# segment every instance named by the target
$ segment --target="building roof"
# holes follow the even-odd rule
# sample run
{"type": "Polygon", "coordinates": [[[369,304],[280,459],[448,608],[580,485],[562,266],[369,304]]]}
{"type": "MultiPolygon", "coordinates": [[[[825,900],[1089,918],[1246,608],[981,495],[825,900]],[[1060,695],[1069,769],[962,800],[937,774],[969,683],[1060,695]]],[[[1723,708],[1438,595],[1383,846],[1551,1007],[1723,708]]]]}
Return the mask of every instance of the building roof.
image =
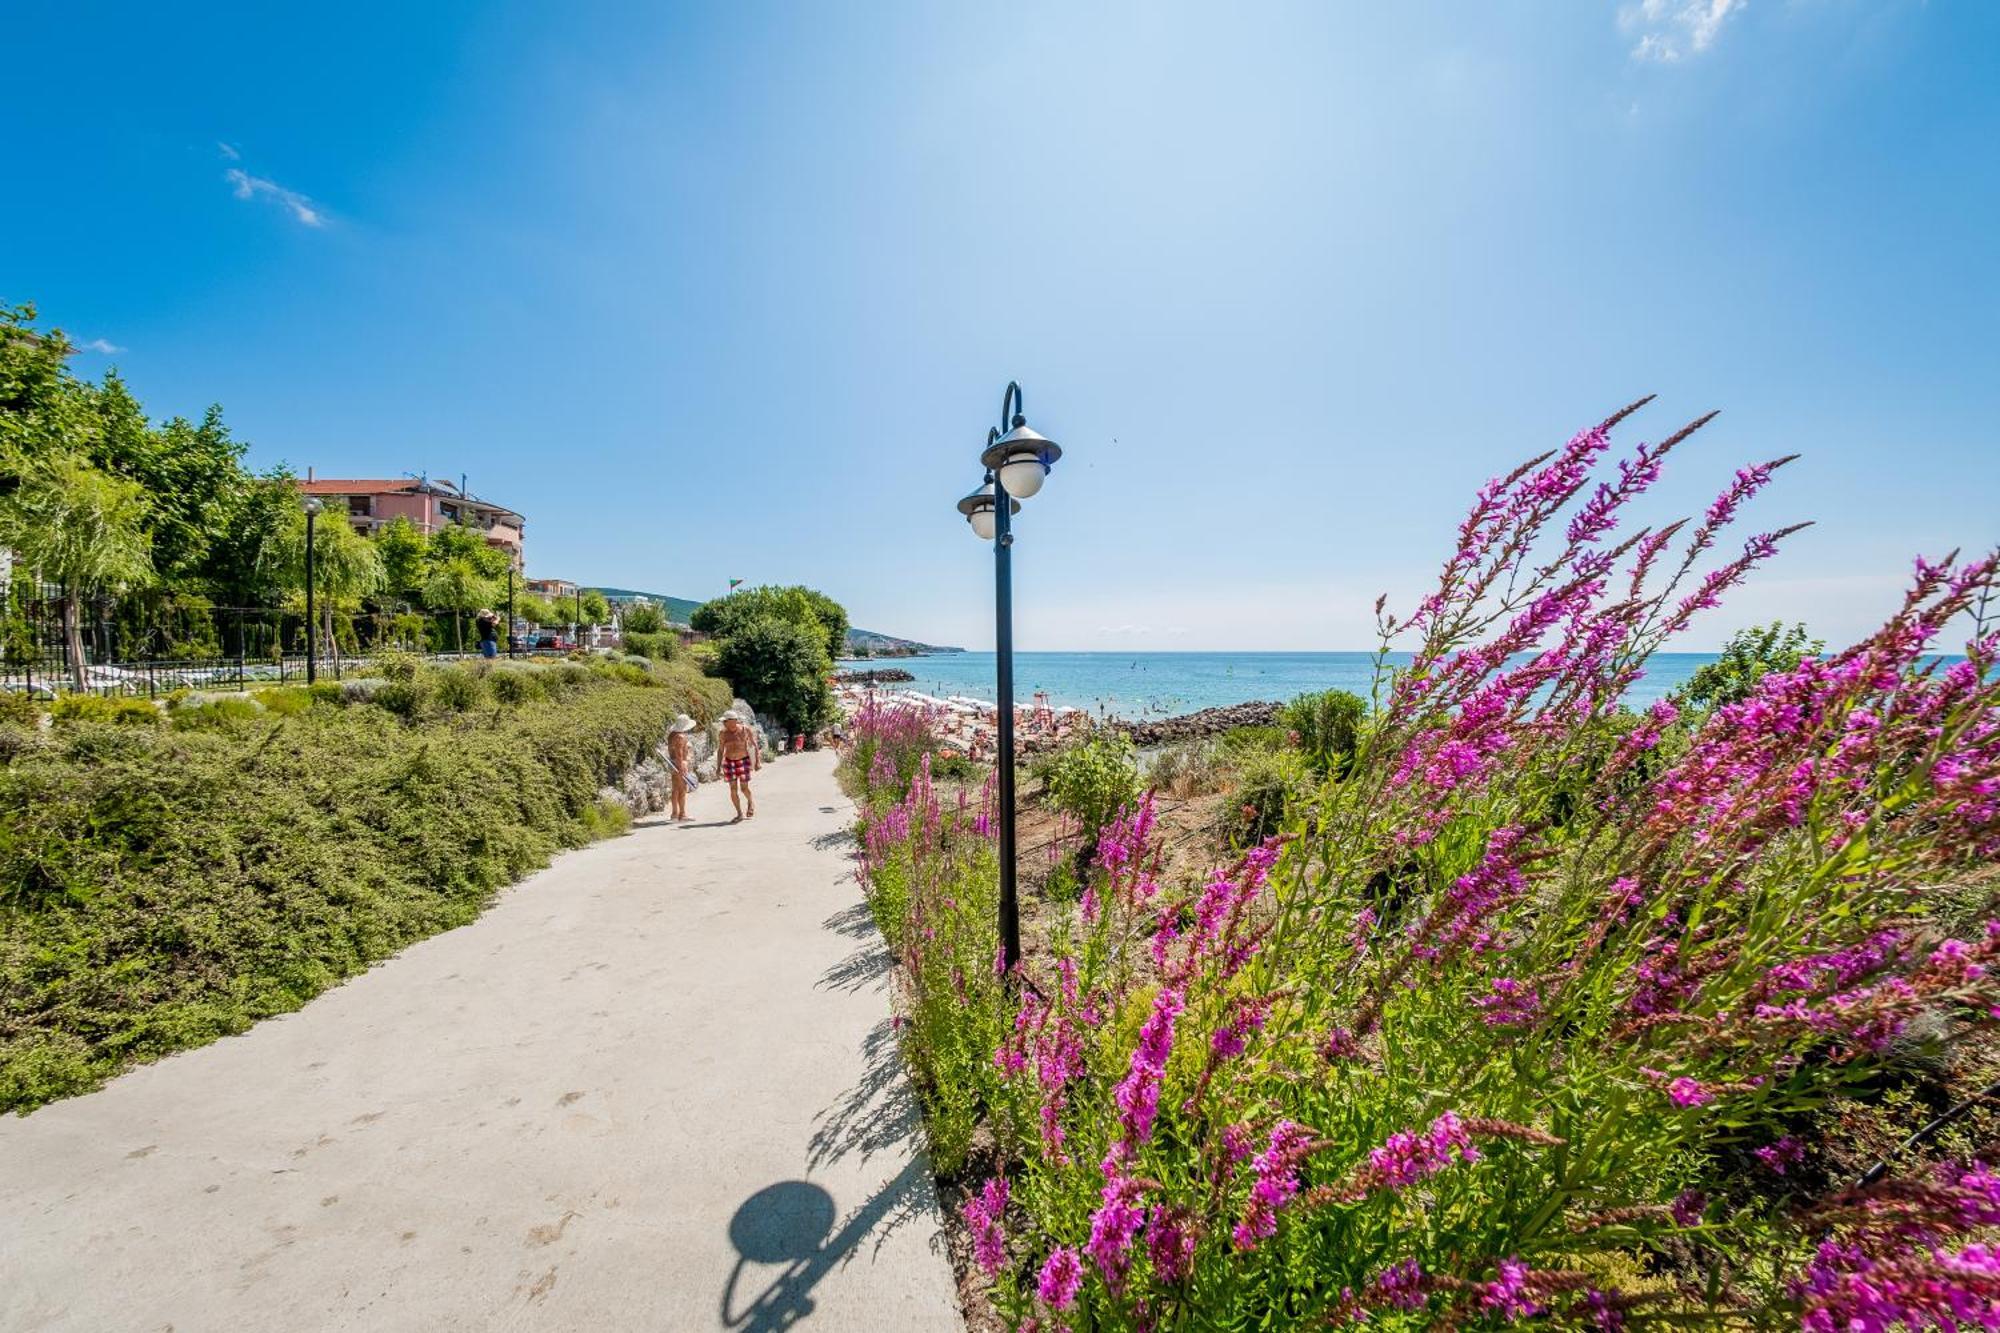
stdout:
{"type": "Polygon", "coordinates": [[[455,501],[482,506],[519,519],[523,517],[520,513],[500,504],[468,494],[461,494],[456,486],[448,482],[416,477],[404,477],[391,479],[353,479],[331,478],[294,479],[304,494],[338,496],[370,494],[408,494],[429,493],[448,497],[455,501]]]}

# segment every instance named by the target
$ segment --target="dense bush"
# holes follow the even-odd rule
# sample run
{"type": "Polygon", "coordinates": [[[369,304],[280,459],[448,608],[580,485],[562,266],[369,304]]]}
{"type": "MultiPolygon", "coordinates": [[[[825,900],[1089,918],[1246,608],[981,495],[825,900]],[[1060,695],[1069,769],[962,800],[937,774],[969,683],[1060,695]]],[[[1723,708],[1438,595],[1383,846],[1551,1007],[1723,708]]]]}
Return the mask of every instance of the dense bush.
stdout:
{"type": "Polygon", "coordinates": [[[684,651],[679,635],[671,632],[642,632],[628,628],[624,636],[624,645],[629,652],[657,661],[672,661],[682,656],[684,651]]]}
{"type": "Polygon", "coordinates": [[[1718,556],[1719,536],[1777,465],[1746,468],[1699,522],[1617,536],[1618,519],[1687,432],[1636,450],[1591,488],[1614,419],[1485,487],[1432,596],[1384,631],[1415,641],[1346,773],[1285,812],[1283,831],[1195,884],[1161,885],[1148,805],[1117,817],[1099,840],[1098,871],[1072,911],[1051,912],[1011,995],[990,973],[991,934],[951,921],[956,904],[990,905],[982,822],[944,808],[918,784],[865,821],[867,877],[926,979],[916,1000],[943,1051],[911,1050],[925,1093],[950,1148],[989,1130],[1002,1170],[964,1208],[975,1260],[1010,1325],[1046,1329],[1491,1328],[1524,1321],[1566,1328],[1801,1326],[1810,1332],[2000,1326],[2000,1176],[1947,1148],[1937,1105],[1882,1135],[1876,1167],[1833,1158],[1830,1134],[1915,1068],[1947,1069],[2000,1015],[2000,923],[1990,922],[1990,861],[2000,849],[2000,638],[1979,627],[1964,660],[1936,664],[1925,653],[1996,584],[1996,559],[1920,566],[1906,605],[1877,635],[1843,652],[1764,674],[1743,698],[1691,722],[1667,701],[1634,718],[1618,703],[1654,651],[1776,549],[1782,529],[1718,556]]]}
{"type": "Polygon", "coordinates": [[[1084,736],[1036,764],[1035,773],[1045,783],[1053,807],[1076,819],[1086,839],[1093,839],[1121,807],[1137,800],[1138,774],[1132,744],[1120,734],[1099,733],[1084,736]]]}
{"type": "Polygon", "coordinates": [[[843,655],[848,622],[845,608],[821,592],[802,586],[761,586],[739,590],[699,606],[690,617],[691,627],[723,641],[736,636],[758,621],[776,619],[815,632],[829,661],[843,655]]]}
{"type": "Polygon", "coordinates": [[[87,723],[107,723],[129,726],[158,726],[164,719],[159,710],[149,701],[135,698],[110,697],[81,693],[60,695],[50,706],[51,719],[58,727],[87,723]]]}
{"type": "Polygon", "coordinates": [[[721,643],[717,661],[719,670],[757,712],[777,719],[788,730],[801,733],[817,731],[835,717],[835,706],[829,682],[830,666],[820,631],[772,617],[761,617],[739,625],[721,643]]]}
{"type": "Polygon", "coordinates": [[[1315,773],[1321,776],[1343,776],[1359,746],[1368,707],[1367,702],[1351,692],[1339,689],[1301,694],[1286,705],[1281,714],[1281,722],[1297,739],[1298,748],[1315,773]]]}
{"type": "Polygon", "coordinates": [[[629,603],[623,607],[620,616],[620,624],[629,645],[632,635],[652,636],[661,634],[668,627],[665,612],[657,604],[642,601],[629,603]]]}
{"type": "MultiPolygon", "coordinates": [[[[378,707],[321,703],[302,715],[282,716],[235,697],[248,714],[213,701],[175,710],[175,730],[78,722],[64,728],[65,743],[24,745],[0,772],[0,1107],[26,1108],[86,1089],[126,1065],[207,1041],[291,1008],[415,940],[470,920],[495,889],[545,862],[553,851],[620,828],[621,812],[597,807],[598,788],[658,742],[676,712],[718,713],[729,697],[724,685],[683,672],[640,689],[580,667],[558,702],[524,698],[512,707],[459,716],[427,714],[414,725],[378,707]]],[[[414,688],[414,679],[385,684],[382,691],[414,688]]]]}
{"type": "Polygon", "coordinates": [[[1777,620],[1765,626],[1748,628],[1731,635],[1717,661],[1702,664],[1676,694],[1677,701],[1686,707],[1707,708],[1738,702],[1749,696],[1758,681],[1771,671],[1794,671],[1806,656],[1821,653],[1824,643],[1809,636],[1803,623],[1786,626],[1777,620]]]}

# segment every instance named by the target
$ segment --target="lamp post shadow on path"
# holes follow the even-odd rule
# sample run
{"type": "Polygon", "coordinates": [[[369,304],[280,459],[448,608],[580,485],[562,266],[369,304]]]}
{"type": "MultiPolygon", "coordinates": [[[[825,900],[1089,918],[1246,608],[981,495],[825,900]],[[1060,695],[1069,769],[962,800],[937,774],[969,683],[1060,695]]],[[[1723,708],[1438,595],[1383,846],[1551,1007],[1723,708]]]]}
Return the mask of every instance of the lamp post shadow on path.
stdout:
{"type": "Polygon", "coordinates": [[[894,1217],[912,1190],[926,1185],[924,1159],[914,1156],[894,1178],[836,1228],[837,1210],[832,1197],[819,1185],[803,1180],[787,1180],[760,1189],[741,1204],[729,1223],[729,1237],[739,1256],[719,1300],[722,1326],[747,1333],[770,1333],[791,1328],[816,1311],[812,1291],[831,1270],[851,1256],[865,1236],[894,1217]],[[786,1266],[739,1311],[735,1308],[739,1281],[748,1263],[786,1266]]]}

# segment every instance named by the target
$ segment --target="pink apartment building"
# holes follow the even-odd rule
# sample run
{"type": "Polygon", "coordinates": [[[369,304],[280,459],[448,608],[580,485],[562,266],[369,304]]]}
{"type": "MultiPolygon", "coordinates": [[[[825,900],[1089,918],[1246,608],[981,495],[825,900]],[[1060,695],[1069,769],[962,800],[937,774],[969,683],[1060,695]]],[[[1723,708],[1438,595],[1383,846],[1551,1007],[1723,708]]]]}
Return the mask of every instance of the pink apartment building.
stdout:
{"type": "Polygon", "coordinates": [[[523,567],[525,517],[520,513],[468,494],[449,482],[424,478],[376,479],[318,479],[310,471],[300,484],[304,494],[319,497],[331,511],[343,509],[355,529],[365,535],[399,517],[408,519],[419,531],[430,533],[452,524],[467,524],[482,529],[489,545],[507,551],[517,571],[523,567]]]}

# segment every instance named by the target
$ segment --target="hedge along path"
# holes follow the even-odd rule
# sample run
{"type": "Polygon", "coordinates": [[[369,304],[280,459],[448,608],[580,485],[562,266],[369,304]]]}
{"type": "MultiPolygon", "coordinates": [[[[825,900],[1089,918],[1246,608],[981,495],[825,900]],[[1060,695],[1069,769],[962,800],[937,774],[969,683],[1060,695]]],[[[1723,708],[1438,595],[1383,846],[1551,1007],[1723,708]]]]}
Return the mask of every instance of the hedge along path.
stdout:
{"type": "Polygon", "coordinates": [[[103,1090],[0,1123],[0,1328],[579,1328],[904,1330],[962,1329],[930,1179],[889,1019],[888,962],[851,875],[848,803],[835,788],[831,754],[813,753],[765,764],[756,820],[729,827],[726,792],[707,783],[690,798],[690,826],[643,819],[632,833],[573,852],[506,893],[473,924],[426,940],[285,1019],[130,1073],[103,1090]]]}
{"type": "MultiPolygon", "coordinates": [[[[426,712],[414,723],[372,704],[302,706],[296,714],[239,716],[226,708],[194,728],[85,724],[11,736],[11,760],[0,768],[0,1109],[22,1110],[89,1089],[124,1067],[208,1042],[299,1005],[414,941],[472,920],[497,889],[547,862],[552,854],[622,827],[620,814],[598,804],[599,787],[657,744],[676,711],[726,705],[727,688],[688,672],[665,672],[651,683],[572,666],[537,672],[529,701],[501,706],[478,688],[464,713],[426,712]]],[[[436,682],[462,688],[469,672],[443,671],[436,682]]]]}

